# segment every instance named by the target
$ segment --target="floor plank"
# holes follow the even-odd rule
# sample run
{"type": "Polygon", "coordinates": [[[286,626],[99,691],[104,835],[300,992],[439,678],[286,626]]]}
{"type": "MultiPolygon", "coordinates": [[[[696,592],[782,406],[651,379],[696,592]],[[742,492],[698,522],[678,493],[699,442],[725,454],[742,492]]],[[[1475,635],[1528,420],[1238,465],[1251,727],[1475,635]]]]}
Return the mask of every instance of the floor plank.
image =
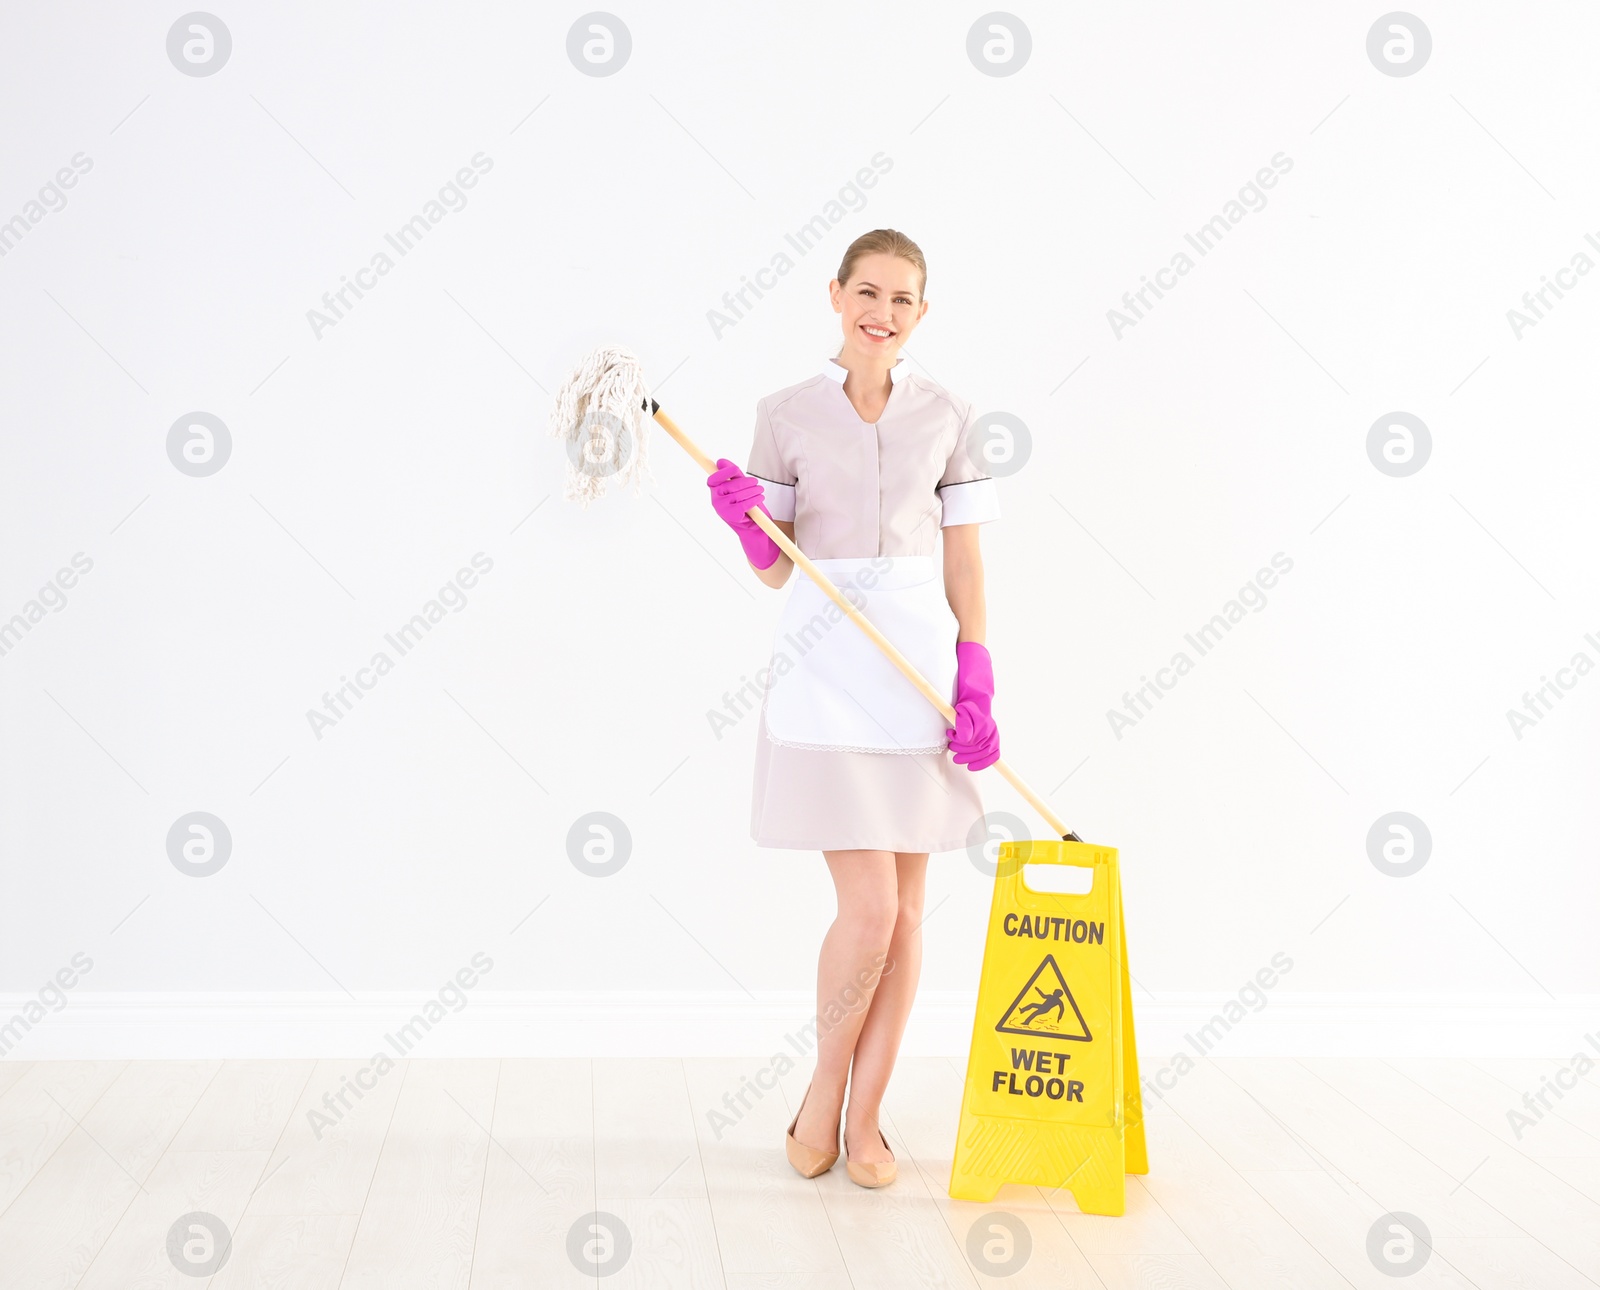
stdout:
{"type": "Polygon", "coordinates": [[[1501,1142],[1532,1157],[1544,1160],[1600,1160],[1600,1090],[1591,1089],[1583,1080],[1558,1099],[1548,1095],[1544,1104],[1536,1100],[1543,1080],[1559,1068],[1557,1063],[1542,1063],[1526,1068],[1525,1082],[1504,1080],[1470,1062],[1403,1059],[1390,1062],[1392,1069],[1409,1078],[1501,1142]]]}
{"type": "MultiPolygon", "coordinates": [[[[227,1262],[231,1262],[237,1253],[231,1240],[239,1224],[251,1191],[268,1159],[267,1151],[242,1151],[167,1152],[161,1160],[97,1254],[76,1290],[192,1290],[198,1280],[191,1263],[175,1264],[168,1254],[169,1232],[181,1217],[198,1212],[216,1216],[226,1234],[217,1244],[227,1247],[227,1262]]],[[[212,1238],[191,1229],[184,1243],[203,1260],[217,1252],[217,1247],[206,1248],[212,1238]]]]}
{"type": "Polygon", "coordinates": [[[0,1095],[8,1089],[30,1069],[33,1063],[19,1060],[0,1061],[0,1095]]]}
{"type": "Polygon", "coordinates": [[[1593,1290],[1594,1283],[1529,1238],[1500,1239],[1447,1237],[1436,1240],[1436,1253],[1467,1273],[1477,1285],[1488,1290],[1593,1290]]]}
{"type": "Polygon", "coordinates": [[[258,1191],[250,1198],[249,1215],[360,1215],[407,1072],[404,1061],[382,1071],[360,1061],[321,1061],[316,1064],[288,1119],[258,1191]]]}
{"type": "Polygon", "coordinates": [[[471,1290],[520,1290],[527,1286],[594,1286],[595,1275],[574,1263],[568,1254],[567,1237],[577,1219],[595,1210],[595,1184],[592,1083],[589,1059],[503,1060],[471,1278],[471,1290]]]}
{"type": "MultiPolygon", "coordinates": [[[[1367,1234],[1379,1212],[1362,1190],[1317,1154],[1316,1149],[1208,1059],[1197,1063],[1166,1101],[1256,1192],[1279,1215],[1350,1285],[1367,1290],[1393,1286],[1394,1279],[1374,1266],[1367,1253],[1367,1234]]],[[[1472,1284],[1438,1259],[1430,1259],[1409,1282],[1419,1290],[1464,1290],[1472,1284]]],[[[1152,1186],[1166,1186],[1166,1159],[1150,1180],[1152,1186]]]]}
{"type": "Polygon", "coordinates": [[[1099,1254],[1090,1256],[1091,1263],[1108,1290],[1231,1290],[1203,1257],[1196,1255],[1099,1254]]]}
{"type": "MultiPolygon", "coordinates": [[[[1308,1059],[1304,1064],[1457,1181],[1457,1188],[1473,1192],[1558,1258],[1589,1279],[1600,1282],[1600,1206],[1530,1156],[1507,1144],[1414,1079],[1387,1063],[1374,1059],[1308,1059]]],[[[1463,1064],[1451,1062],[1449,1075],[1458,1076],[1463,1064]]],[[[1436,1081],[1447,1074],[1429,1063],[1436,1081]]]]}
{"type": "Polygon", "coordinates": [[[1593,1151],[1600,1140],[1600,1052],[1586,1043],[1567,1056],[1555,1059],[1499,1058],[1475,1058],[1468,1065],[1500,1082],[1513,1097],[1511,1104],[1520,1106],[1523,1094],[1536,1095],[1547,1083],[1555,1085],[1548,1104],[1555,1113],[1583,1132],[1585,1151],[1593,1151]],[[1556,1083],[1564,1070],[1572,1073],[1556,1083]]]}
{"type": "Polygon", "coordinates": [[[640,1058],[624,1062],[592,1062],[596,1196],[600,1202],[632,1198],[656,1200],[674,1198],[705,1200],[706,1189],[697,1146],[697,1136],[681,1058],[640,1058]]]}
{"type": "Polygon", "coordinates": [[[93,1062],[71,1063],[45,1062],[33,1064],[0,1097],[0,1216],[5,1211],[76,1127],[75,1121],[85,1115],[128,1064],[121,1062],[93,1062]]]}
{"type": "Polygon", "coordinates": [[[226,1061],[186,1122],[170,1150],[191,1152],[214,1151],[273,1151],[302,1092],[306,1089],[316,1063],[308,1061],[242,1061],[226,1061]]]}
{"type": "Polygon", "coordinates": [[[485,1128],[493,1123],[499,1061],[412,1060],[409,1066],[364,1204],[341,1286],[346,1290],[464,1290],[469,1285],[476,1230],[490,1141],[485,1128]]]}
{"type": "Polygon", "coordinates": [[[754,1078],[768,1063],[753,1058],[687,1059],[684,1065],[711,1211],[714,1219],[726,1284],[741,1287],[792,1285],[848,1287],[848,1272],[815,1180],[803,1179],[791,1168],[783,1151],[784,1135],[794,1112],[786,1098],[786,1087],[763,1088],[769,1077],[754,1078]]]}
{"type": "Polygon", "coordinates": [[[725,1284],[692,1105],[681,1058],[636,1058],[623,1061],[592,1062],[595,1209],[616,1216],[626,1228],[633,1247],[629,1262],[606,1280],[621,1285],[721,1286],[725,1284]]]}
{"type": "Polygon", "coordinates": [[[1506,1216],[1469,1189],[1338,1090],[1294,1059],[1226,1059],[1215,1059],[1216,1067],[1249,1091],[1324,1163],[1341,1183],[1361,1193],[1370,1207],[1369,1224],[1388,1212],[1412,1213],[1427,1224],[1433,1240],[1433,1257],[1441,1259],[1467,1280],[1479,1286],[1501,1285],[1503,1251],[1516,1250],[1529,1268],[1551,1278],[1551,1286],[1571,1284],[1572,1269],[1506,1216]]]}
{"type": "Polygon", "coordinates": [[[1218,1070],[1212,1060],[1202,1057],[1182,1076],[1172,1090],[1164,1092],[1162,1104],[1174,1111],[1237,1170],[1322,1170],[1322,1165],[1297,1141],[1272,1119],[1246,1090],[1218,1070]]]}
{"type": "MultiPolygon", "coordinates": [[[[167,1148],[144,1190],[135,1198],[91,1266],[79,1290],[115,1290],[119,1287],[193,1286],[194,1272],[174,1264],[167,1247],[168,1230],[180,1216],[197,1212],[212,1214],[223,1224],[228,1255],[223,1270],[238,1256],[237,1232],[250,1198],[265,1177],[265,1170],[287,1124],[288,1117],[315,1064],[308,1062],[230,1061],[217,1070],[167,1148]]],[[[213,1240],[202,1231],[191,1235],[202,1243],[213,1240]]],[[[200,1248],[185,1240],[183,1249],[200,1248]]]]}
{"type": "Polygon", "coordinates": [[[1293,1285],[1308,1290],[1343,1290],[1346,1278],[1239,1174],[1239,1172],[1176,1114],[1152,1117],[1149,1127],[1149,1151],[1163,1163],[1160,1172],[1143,1180],[1144,1187],[1222,1279],[1231,1284],[1293,1285]]]}
{"type": "MultiPolygon", "coordinates": [[[[1362,1290],[1392,1290],[1398,1281],[1372,1263],[1367,1248],[1368,1233],[1379,1215],[1363,1192],[1320,1170],[1246,1170],[1243,1175],[1264,1199],[1311,1244],[1349,1284],[1362,1290]]],[[[1474,1285],[1441,1258],[1430,1258],[1422,1267],[1403,1280],[1409,1290],[1479,1290],[1474,1285]]]]}
{"type": "Polygon", "coordinates": [[[131,1203],[149,1190],[146,1181],[217,1070],[218,1062],[136,1062],[127,1064],[0,1218],[0,1248],[8,1254],[0,1263],[0,1287],[4,1290],[69,1290],[79,1282],[131,1203]]]}
{"type": "Polygon", "coordinates": [[[618,1271],[604,1276],[600,1283],[624,1290],[671,1287],[675,1290],[714,1290],[728,1285],[723,1277],[709,1202],[704,1198],[624,1198],[600,1202],[600,1211],[614,1215],[630,1234],[631,1255],[618,1271]]]}
{"type": "Polygon", "coordinates": [[[0,1264],[0,1290],[71,1290],[83,1276],[109,1234],[138,1195],[142,1183],[80,1131],[74,1130],[0,1219],[0,1246],[8,1255],[0,1264]]]}
{"type": "Polygon", "coordinates": [[[235,1229],[232,1255],[208,1285],[206,1290],[338,1290],[359,1221],[356,1215],[310,1215],[246,1214],[235,1229]]]}

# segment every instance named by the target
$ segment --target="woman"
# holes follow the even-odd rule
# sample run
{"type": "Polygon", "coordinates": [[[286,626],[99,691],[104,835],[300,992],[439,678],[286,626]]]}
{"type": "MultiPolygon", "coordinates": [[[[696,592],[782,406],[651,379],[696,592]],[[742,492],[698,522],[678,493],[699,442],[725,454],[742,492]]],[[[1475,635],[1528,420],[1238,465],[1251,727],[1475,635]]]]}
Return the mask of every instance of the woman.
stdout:
{"type": "Polygon", "coordinates": [[[760,399],[748,474],[725,458],[707,480],[715,510],[738,534],[750,564],[765,585],[783,587],[795,565],[745,512],[758,505],[920,671],[957,711],[955,729],[804,574],[799,572],[778,630],[757,736],[751,835],[760,846],[822,850],[836,886],[838,913],[823,941],[818,970],[818,1059],[812,1082],[786,1137],[787,1157],[804,1176],[815,1177],[837,1161],[841,1110],[848,1175],[862,1186],[881,1186],[895,1179],[895,1158],[878,1126],[879,1110],[911,1007],[920,970],[920,931],[928,854],[964,848],[983,806],[969,774],[998,760],[977,525],[999,517],[996,489],[974,452],[972,406],[908,367],[900,352],[927,311],[925,258],[914,242],[895,230],[874,230],[852,242],[829,289],[844,345],[821,373],[760,399]],[[942,568],[935,569],[934,547],[942,533],[942,568]],[[843,1006],[865,995],[865,1009],[843,1006]]]}

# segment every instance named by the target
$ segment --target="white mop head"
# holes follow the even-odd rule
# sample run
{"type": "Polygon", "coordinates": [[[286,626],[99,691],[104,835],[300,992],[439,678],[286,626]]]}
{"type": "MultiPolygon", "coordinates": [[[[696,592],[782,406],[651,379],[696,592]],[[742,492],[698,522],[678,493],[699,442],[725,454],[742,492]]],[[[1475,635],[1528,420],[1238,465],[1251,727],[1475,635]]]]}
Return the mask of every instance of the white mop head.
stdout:
{"type": "Polygon", "coordinates": [[[641,361],[630,351],[617,347],[601,347],[587,354],[557,392],[549,423],[549,434],[565,441],[568,461],[564,493],[566,500],[577,500],[584,506],[603,495],[611,479],[632,480],[636,497],[640,492],[642,479],[654,482],[646,459],[647,431],[647,393],[641,361]]]}

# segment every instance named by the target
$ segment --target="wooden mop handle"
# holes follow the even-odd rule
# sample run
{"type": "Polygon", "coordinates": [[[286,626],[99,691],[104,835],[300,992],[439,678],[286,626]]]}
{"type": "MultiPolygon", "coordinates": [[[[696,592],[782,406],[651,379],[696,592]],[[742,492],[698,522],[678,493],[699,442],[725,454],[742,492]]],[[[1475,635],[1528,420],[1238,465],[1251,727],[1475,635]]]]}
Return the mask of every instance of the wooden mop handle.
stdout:
{"type": "MultiPolygon", "coordinates": [[[[748,514],[813,582],[865,633],[920,692],[954,725],[955,713],[948,701],[928,682],[914,666],[832,583],[794,544],[768,515],[754,506],[748,514]]],[[[993,765],[1064,840],[1081,841],[1003,759],[997,759],[993,765]]],[[[654,418],[694,459],[709,475],[717,467],[651,398],[648,405],[654,418]]]]}

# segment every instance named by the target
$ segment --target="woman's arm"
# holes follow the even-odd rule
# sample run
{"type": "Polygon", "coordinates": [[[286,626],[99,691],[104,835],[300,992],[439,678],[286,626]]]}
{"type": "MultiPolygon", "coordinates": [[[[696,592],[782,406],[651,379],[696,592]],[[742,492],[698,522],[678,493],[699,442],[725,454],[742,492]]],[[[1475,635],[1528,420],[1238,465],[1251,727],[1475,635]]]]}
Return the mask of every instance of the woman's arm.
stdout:
{"type": "MultiPolygon", "coordinates": [[[[753,564],[750,566],[760,580],[770,587],[779,588],[785,585],[794,566],[792,559],[780,548],[777,558],[771,565],[764,569],[756,568],[753,564]]],[[[774,524],[792,542],[794,538],[794,523],[790,521],[774,520],[774,524]]]]}
{"type": "Polygon", "coordinates": [[[958,641],[983,643],[986,631],[983,569],[979,544],[979,523],[949,525],[942,529],[944,585],[948,602],[959,624],[958,641]]]}

